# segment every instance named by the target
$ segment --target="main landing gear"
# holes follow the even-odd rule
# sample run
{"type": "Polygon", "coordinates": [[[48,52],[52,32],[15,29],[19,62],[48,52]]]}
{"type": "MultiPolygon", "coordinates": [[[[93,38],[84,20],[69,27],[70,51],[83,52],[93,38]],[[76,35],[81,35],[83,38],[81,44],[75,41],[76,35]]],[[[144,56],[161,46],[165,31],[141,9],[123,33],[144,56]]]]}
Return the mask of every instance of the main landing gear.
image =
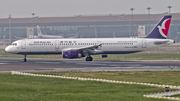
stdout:
{"type": "Polygon", "coordinates": [[[92,61],[94,59],[90,56],[87,56],[86,59],[86,61],[92,61]]]}
{"type": "Polygon", "coordinates": [[[26,56],[27,55],[24,55],[24,59],[21,60],[24,62],[26,62],[27,61],[26,56]]]}

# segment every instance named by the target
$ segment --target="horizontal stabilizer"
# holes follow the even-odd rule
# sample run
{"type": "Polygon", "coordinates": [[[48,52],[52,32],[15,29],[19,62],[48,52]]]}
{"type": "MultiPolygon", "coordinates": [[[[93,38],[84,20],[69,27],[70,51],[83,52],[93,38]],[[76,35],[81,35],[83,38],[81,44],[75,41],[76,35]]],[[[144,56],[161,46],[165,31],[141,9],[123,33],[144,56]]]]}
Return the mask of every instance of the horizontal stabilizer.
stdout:
{"type": "Polygon", "coordinates": [[[166,44],[170,41],[158,41],[154,42],[155,45],[159,45],[166,44]]]}

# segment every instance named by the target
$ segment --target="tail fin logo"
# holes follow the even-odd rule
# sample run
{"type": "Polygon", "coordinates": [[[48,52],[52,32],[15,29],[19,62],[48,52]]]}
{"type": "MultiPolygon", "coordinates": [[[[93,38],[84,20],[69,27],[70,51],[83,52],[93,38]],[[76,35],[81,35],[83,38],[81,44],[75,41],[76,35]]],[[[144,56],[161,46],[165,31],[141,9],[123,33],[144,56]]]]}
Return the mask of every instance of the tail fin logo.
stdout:
{"type": "Polygon", "coordinates": [[[40,34],[41,33],[39,27],[38,30],[38,34],[40,34]]]}
{"type": "Polygon", "coordinates": [[[168,32],[171,20],[170,18],[165,20],[164,20],[161,25],[162,26],[158,26],[160,34],[164,37],[166,38],[168,34],[168,32]]]}
{"type": "Polygon", "coordinates": [[[37,30],[38,36],[41,36],[42,35],[41,32],[40,28],[37,24],[37,30]]]}

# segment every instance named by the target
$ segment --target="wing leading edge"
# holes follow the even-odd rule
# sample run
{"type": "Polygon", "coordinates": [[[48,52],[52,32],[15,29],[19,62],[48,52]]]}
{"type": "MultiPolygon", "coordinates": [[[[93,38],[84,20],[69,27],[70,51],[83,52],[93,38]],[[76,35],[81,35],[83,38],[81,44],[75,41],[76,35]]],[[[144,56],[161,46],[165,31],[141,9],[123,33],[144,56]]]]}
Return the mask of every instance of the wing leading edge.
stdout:
{"type": "Polygon", "coordinates": [[[102,46],[102,44],[98,44],[100,45],[93,45],[84,47],[76,48],[66,48],[61,51],[74,51],[78,52],[90,50],[99,49],[97,48],[102,46]]]}

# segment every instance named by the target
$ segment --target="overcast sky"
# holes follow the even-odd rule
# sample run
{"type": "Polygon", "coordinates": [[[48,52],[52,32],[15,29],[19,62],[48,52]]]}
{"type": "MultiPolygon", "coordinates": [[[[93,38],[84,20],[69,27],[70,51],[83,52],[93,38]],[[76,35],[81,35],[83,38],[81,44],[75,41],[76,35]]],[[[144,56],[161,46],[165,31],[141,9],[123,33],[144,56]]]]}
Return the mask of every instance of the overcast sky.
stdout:
{"type": "Polygon", "coordinates": [[[10,15],[14,18],[22,17],[20,18],[28,17],[32,17],[31,13],[33,13],[37,14],[34,16],[44,17],[48,17],[67,16],[82,15],[101,14],[131,14],[130,9],[131,7],[135,8],[134,13],[135,14],[147,14],[147,7],[151,7],[152,8],[150,12],[154,14],[155,13],[164,13],[168,11],[167,5],[168,6],[170,5],[174,7],[171,10],[172,13],[180,13],[180,0],[0,0],[0,18],[6,18],[10,15]]]}

